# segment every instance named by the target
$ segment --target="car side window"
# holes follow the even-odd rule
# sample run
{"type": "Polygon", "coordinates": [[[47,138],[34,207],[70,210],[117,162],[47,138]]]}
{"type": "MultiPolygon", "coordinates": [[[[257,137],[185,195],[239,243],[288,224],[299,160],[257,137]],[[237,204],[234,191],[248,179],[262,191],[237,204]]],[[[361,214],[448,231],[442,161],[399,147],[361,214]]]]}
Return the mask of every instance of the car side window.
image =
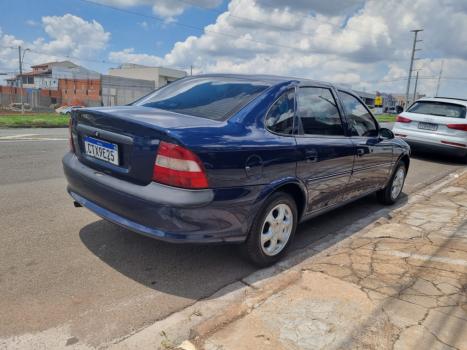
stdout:
{"type": "Polygon", "coordinates": [[[312,87],[303,87],[299,89],[297,100],[297,114],[302,126],[303,132],[306,135],[344,135],[344,131],[336,102],[330,90],[326,88],[312,87]]]}
{"type": "Polygon", "coordinates": [[[343,91],[339,91],[339,96],[343,104],[345,113],[346,113],[348,121],[351,127],[352,136],[357,136],[370,137],[377,136],[378,132],[378,129],[374,119],[372,117],[365,106],[355,97],[343,91]]]}
{"type": "Polygon", "coordinates": [[[267,115],[265,119],[265,126],[270,130],[277,133],[284,134],[293,134],[294,126],[294,101],[295,97],[294,90],[288,90],[277,99],[274,103],[269,110],[267,115]]]}

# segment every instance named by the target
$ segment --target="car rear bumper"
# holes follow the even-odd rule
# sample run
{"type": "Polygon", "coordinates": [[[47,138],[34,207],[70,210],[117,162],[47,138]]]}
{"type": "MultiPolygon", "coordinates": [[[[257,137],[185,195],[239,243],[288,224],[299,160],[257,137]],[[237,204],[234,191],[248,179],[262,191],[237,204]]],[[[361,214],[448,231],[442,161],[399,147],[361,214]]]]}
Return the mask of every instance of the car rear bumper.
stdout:
{"type": "Polygon", "coordinates": [[[463,156],[467,154],[467,147],[461,145],[467,145],[467,139],[463,138],[431,133],[398,127],[396,124],[392,130],[397,138],[398,136],[414,148],[422,148],[431,149],[442,152],[448,153],[452,155],[463,156]]]}
{"type": "Polygon", "coordinates": [[[255,187],[250,188],[191,190],[181,189],[154,183],[144,186],[131,183],[99,172],[81,163],[74,154],[70,153],[63,158],[64,171],[68,182],[68,191],[75,201],[107,220],[138,233],[165,241],[185,243],[198,243],[241,242],[245,240],[250,227],[252,212],[258,205],[254,203],[257,196],[255,187]]]}

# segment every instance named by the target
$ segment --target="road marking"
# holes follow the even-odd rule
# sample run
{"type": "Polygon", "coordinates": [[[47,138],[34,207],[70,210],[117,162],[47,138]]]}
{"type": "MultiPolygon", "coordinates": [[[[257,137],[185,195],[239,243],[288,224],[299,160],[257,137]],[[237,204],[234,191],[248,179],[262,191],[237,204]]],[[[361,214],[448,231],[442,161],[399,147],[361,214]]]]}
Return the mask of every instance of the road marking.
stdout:
{"type": "Polygon", "coordinates": [[[415,254],[416,253],[409,253],[398,251],[378,251],[381,253],[385,254],[399,257],[404,258],[409,258],[426,261],[432,261],[437,262],[454,265],[465,266],[467,267],[467,261],[462,259],[453,259],[446,257],[435,256],[415,254]]]}
{"type": "Polygon", "coordinates": [[[38,136],[41,134],[18,134],[16,135],[4,136],[0,136],[0,140],[8,140],[22,138],[26,137],[27,138],[33,136],[38,136]]]}
{"type": "Polygon", "coordinates": [[[25,139],[20,139],[8,140],[0,139],[0,143],[13,143],[28,142],[47,141],[66,141],[69,139],[65,138],[27,138],[25,139]]]}
{"type": "Polygon", "coordinates": [[[0,137],[0,142],[15,142],[34,141],[64,141],[68,140],[68,138],[56,137],[43,137],[42,138],[40,134],[15,134],[17,135],[1,136],[0,137]]]}

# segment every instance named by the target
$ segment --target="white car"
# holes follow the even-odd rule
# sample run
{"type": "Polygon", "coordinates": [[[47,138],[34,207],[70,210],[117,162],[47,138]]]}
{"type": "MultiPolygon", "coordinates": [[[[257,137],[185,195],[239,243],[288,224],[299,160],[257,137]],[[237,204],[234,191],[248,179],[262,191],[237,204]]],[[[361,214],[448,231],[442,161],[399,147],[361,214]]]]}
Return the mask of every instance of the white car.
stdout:
{"type": "MultiPolygon", "coordinates": [[[[21,103],[11,103],[8,108],[9,109],[13,111],[18,112],[22,110],[21,107],[21,103]]],[[[28,112],[32,111],[32,109],[29,103],[23,103],[23,110],[28,112]]]]}
{"type": "Polygon", "coordinates": [[[56,113],[64,115],[71,114],[71,111],[75,109],[83,108],[83,106],[64,106],[57,108],[55,111],[56,113]]]}
{"type": "Polygon", "coordinates": [[[463,157],[467,160],[467,121],[466,116],[467,104],[467,100],[461,99],[436,97],[432,98],[424,98],[416,101],[405,111],[398,115],[393,130],[395,136],[403,139],[413,147],[422,146],[442,151],[446,151],[451,154],[463,157]]]}

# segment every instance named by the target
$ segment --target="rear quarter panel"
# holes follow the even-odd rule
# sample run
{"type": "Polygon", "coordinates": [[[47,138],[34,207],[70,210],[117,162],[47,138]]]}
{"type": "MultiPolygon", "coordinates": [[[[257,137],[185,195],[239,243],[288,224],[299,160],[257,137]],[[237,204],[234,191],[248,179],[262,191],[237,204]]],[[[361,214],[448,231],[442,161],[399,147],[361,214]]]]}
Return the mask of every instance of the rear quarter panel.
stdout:
{"type": "Polygon", "coordinates": [[[295,175],[297,159],[299,155],[296,148],[296,142],[294,136],[282,136],[271,133],[265,129],[263,123],[264,117],[269,107],[282,92],[290,87],[290,83],[283,83],[269,89],[227,121],[215,126],[172,130],[172,135],[197,154],[202,161],[206,169],[210,186],[214,188],[251,186],[269,184],[280,179],[295,175]]]}

